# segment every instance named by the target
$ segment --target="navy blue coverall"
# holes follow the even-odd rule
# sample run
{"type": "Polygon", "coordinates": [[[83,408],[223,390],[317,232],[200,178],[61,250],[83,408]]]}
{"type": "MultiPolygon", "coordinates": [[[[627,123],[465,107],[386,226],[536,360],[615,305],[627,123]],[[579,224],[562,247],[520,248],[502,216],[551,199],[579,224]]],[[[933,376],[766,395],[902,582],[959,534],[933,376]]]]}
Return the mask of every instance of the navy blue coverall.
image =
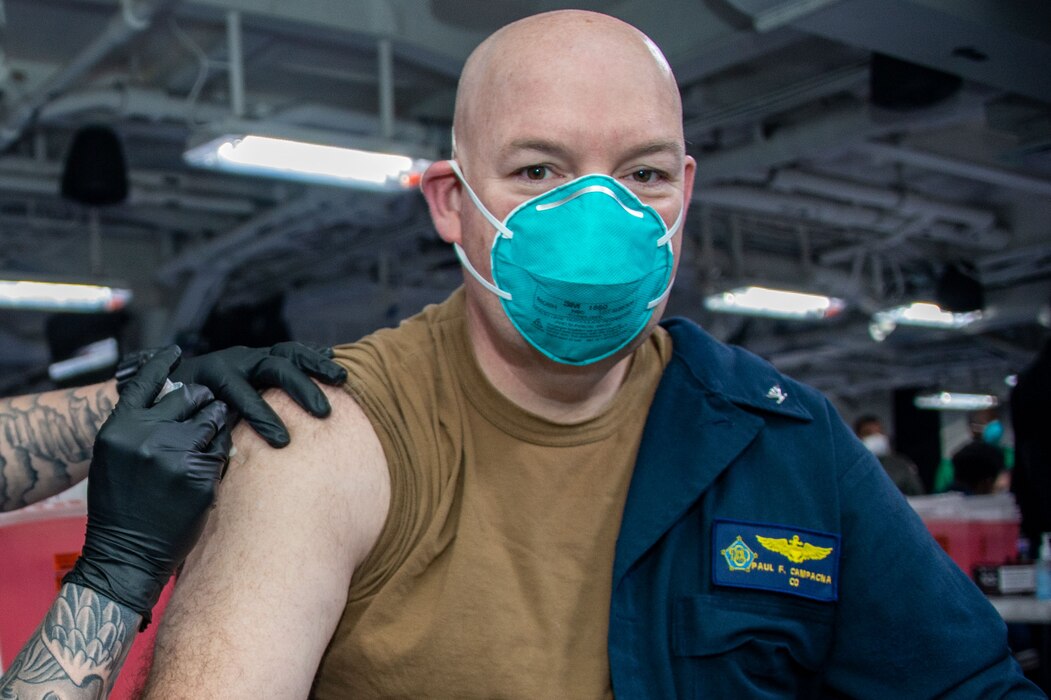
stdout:
{"type": "Polygon", "coordinates": [[[675,350],[651,407],[627,499],[616,550],[608,648],[616,698],[914,698],[1041,698],[1045,695],[1025,679],[1008,651],[1005,624],[982,594],[942,551],[874,458],[852,434],[828,402],[815,391],[780,374],[766,362],[743,350],[723,345],[688,320],[665,321],[675,350]]]}

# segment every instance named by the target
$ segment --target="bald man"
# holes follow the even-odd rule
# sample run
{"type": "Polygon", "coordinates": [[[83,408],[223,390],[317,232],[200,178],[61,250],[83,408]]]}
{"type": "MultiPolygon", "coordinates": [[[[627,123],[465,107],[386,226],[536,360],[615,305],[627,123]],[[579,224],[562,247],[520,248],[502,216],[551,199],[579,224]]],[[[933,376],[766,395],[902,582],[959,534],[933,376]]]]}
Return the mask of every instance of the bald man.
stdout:
{"type": "Polygon", "coordinates": [[[743,351],[722,346],[687,321],[657,325],[674,279],[696,165],[685,152],[678,89],[661,51],[635,28],[601,14],[562,10],[529,18],[503,28],[478,47],[465,64],[455,108],[453,160],[431,165],[421,183],[435,226],[465,266],[465,285],[442,304],[335,352],[350,376],[344,391],[328,391],[333,413],[327,422],[297,421],[284,398],[273,397],[296,437],[285,450],[270,453],[245,429],[201,544],[193,553],[162,625],[147,698],[406,698],[797,697],[898,697],[1038,695],[1021,677],[1006,648],[1003,623],[970,582],[939,550],[872,457],[820,397],[743,351]]]}

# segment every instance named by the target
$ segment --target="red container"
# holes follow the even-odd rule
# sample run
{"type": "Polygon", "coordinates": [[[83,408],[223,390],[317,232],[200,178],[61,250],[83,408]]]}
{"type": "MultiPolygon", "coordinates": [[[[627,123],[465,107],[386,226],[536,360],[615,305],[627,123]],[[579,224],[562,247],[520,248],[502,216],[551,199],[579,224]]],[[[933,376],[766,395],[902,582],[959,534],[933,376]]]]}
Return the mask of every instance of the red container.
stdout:
{"type": "Polygon", "coordinates": [[[973,576],[975,565],[999,565],[1016,559],[1019,534],[1019,522],[1009,520],[925,519],[924,522],[936,540],[969,578],[973,576]]]}

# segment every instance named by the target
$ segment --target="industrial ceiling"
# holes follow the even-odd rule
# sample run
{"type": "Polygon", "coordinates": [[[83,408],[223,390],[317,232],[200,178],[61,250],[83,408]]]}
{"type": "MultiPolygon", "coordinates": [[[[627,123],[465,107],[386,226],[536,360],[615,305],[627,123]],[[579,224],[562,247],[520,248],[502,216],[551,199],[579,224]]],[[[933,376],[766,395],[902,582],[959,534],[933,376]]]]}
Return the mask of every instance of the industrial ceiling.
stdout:
{"type": "MultiPolygon", "coordinates": [[[[1051,293],[1051,4],[1019,0],[630,0],[568,3],[544,0],[0,0],[0,276],[119,281],[135,292],[125,344],[149,345],[176,340],[205,347],[218,327],[255,312],[299,339],[328,343],[349,341],[444,297],[462,278],[454,254],[436,237],[418,192],[391,194],[200,171],[183,163],[187,144],[218,133],[293,129],[335,140],[396,142],[424,154],[447,155],[456,78],[466,56],[488,33],[507,22],[535,12],[571,6],[604,11],[638,25],[662,47],[676,72],[683,97],[688,148],[700,163],[696,190],[685,228],[686,245],[669,312],[693,317],[718,337],[747,346],[781,368],[855,407],[890,389],[917,386],[1005,392],[1003,379],[1030,361],[1046,331],[1037,320],[1051,293]],[[128,160],[130,191],[123,203],[91,208],[61,197],[59,185],[73,133],[95,123],[118,131],[128,160]],[[869,333],[870,314],[896,304],[933,297],[948,269],[980,281],[986,301],[982,320],[963,330],[899,329],[879,343],[869,333]],[[754,283],[832,294],[848,301],[848,310],[828,322],[792,322],[715,314],[704,309],[704,295],[754,283]]],[[[0,394],[47,388],[40,376],[51,359],[43,312],[0,310],[0,394]]]]}

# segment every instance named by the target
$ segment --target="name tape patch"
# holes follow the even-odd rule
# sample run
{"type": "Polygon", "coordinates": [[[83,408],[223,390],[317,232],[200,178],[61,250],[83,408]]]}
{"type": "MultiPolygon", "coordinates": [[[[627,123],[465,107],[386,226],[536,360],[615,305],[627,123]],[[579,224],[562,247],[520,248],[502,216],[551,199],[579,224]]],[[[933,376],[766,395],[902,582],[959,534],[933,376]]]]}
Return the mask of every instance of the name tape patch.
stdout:
{"type": "Polygon", "coordinates": [[[717,585],[768,590],[823,601],[835,601],[838,597],[838,569],[840,549],[840,539],[838,535],[778,525],[716,519],[713,530],[712,565],[713,583],[717,585]]]}

